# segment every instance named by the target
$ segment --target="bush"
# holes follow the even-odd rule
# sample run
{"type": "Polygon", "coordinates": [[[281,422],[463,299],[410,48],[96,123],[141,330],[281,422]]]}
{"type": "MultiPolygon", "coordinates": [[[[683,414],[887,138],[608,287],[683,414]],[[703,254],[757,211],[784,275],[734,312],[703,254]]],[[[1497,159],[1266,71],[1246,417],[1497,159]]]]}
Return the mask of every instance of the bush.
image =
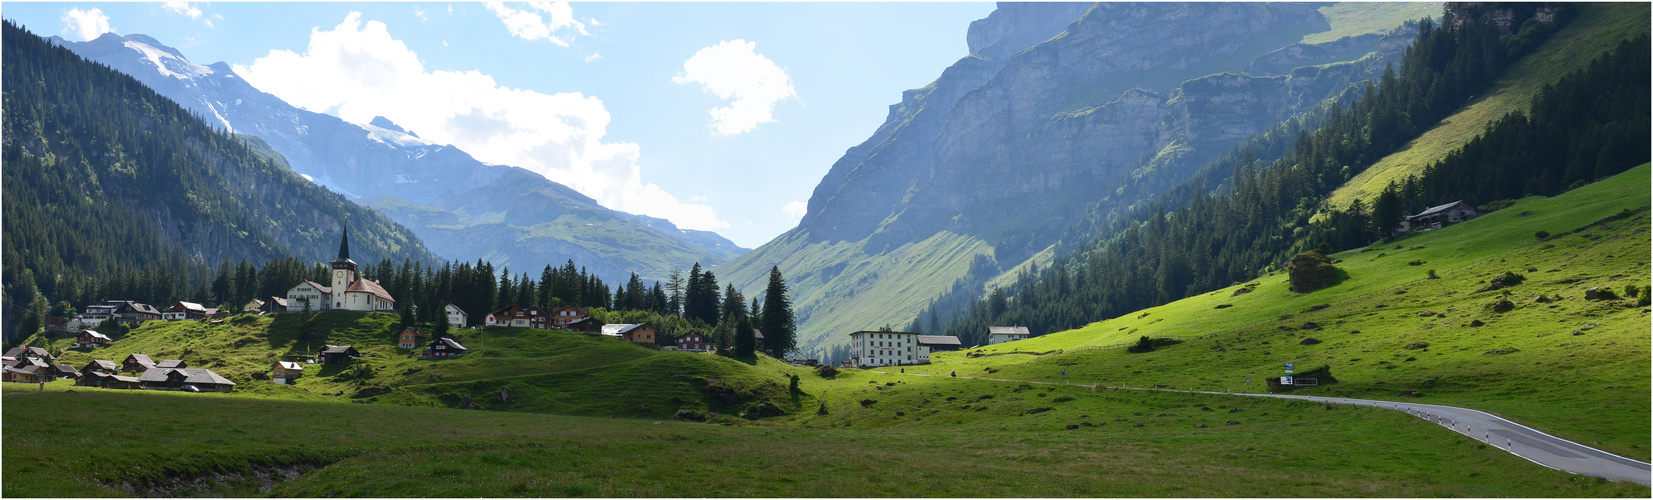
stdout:
{"type": "Polygon", "coordinates": [[[1293,256],[1287,268],[1289,281],[1293,292],[1304,293],[1336,284],[1338,277],[1338,269],[1330,263],[1329,259],[1314,251],[1306,251],[1293,256]]]}
{"type": "Polygon", "coordinates": [[[1546,231],[1539,231],[1535,233],[1536,238],[1541,241],[1550,237],[1550,233],[1546,231]]]}

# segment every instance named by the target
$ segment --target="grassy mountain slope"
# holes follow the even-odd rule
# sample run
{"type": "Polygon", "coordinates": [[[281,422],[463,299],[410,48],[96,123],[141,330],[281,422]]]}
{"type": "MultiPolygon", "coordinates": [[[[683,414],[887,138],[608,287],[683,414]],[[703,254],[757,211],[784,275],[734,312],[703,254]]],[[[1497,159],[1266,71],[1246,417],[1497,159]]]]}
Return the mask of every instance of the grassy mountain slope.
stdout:
{"type": "Polygon", "coordinates": [[[1304,35],[1300,43],[1315,44],[1333,41],[1341,38],[1372,34],[1385,33],[1403,23],[1416,20],[1427,16],[1438,19],[1442,13],[1442,2],[1397,2],[1393,3],[1341,2],[1319,7],[1319,12],[1328,20],[1329,30],[1304,35]]]}
{"type": "Polygon", "coordinates": [[[1421,172],[1428,164],[1461,147],[1485,131],[1486,127],[1509,112],[1526,111],[1532,99],[1542,88],[1583,67],[1622,40],[1647,32],[1650,21],[1648,4],[1635,3],[1576,4],[1579,16],[1544,43],[1534,52],[1513,65],[1483,97],[1468,105],[1396,152],[1382,159],[1355,176],[1328,198],[1327,206],[1345,207],[1356,198],[1370,201],[1390,183],[1421,172]]]}
{"type": "Polygon", "coordinates": [[[1338,382],[1302,392],[1395,400],[1404,391],[1416,391],[1418,401],[1475,407],[1625,456],[1649,459],[1648,309],[1632,300],[1585,301],[1585,289],[1604,286],[1623,294],[1626,286],[1649,288],[1648,165],[1643,165],[1616,177],[1551,198],[1529,198],[1503,210],[1443,230],[1417,234],[1397,242],[1333,255],[1348,277],[1338,285],[1308,293],[1290,293],[1284,273],[1253,280],[1254,292],[1235,295],[1247,283],[1076,329],[977,350],[982,358],[950,353],[936,356],[936,364],[907,371],[940,374],[954,372],[1026,380],[1062,380],[1061,369],[1076,383],[1260,391],[1263,378],[1281,375],[1282,362],[1295,362],[1301,370],[1327,365],[1338,382]],[[1127,353],[1124,346],[1143,336],[1183,338],[1185,342],[1144,354],[1127,353]],[[1492,277],[1507,271],[1524,275],[1524,283],[1498,291],[1481,291],[1492,277]],[[1514,309],[1500,313],[1492,307],[1507,296],[1514,309]],[[1555,234],[1549,240],[1535,241],[1538,230],[1555,234]],[[1600,223],[1623,212],[1627,217],[1600,223]]]}

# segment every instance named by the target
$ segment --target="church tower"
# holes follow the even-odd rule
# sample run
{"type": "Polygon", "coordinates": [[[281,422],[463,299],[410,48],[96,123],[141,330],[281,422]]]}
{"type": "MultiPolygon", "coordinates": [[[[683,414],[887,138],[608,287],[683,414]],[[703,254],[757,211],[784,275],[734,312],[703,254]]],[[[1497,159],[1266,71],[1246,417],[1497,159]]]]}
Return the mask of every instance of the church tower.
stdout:
{"type": "Polygon", "coordinates": [[[332,270],[332,298],[331,309],[344,309],[345,294],[348,287],[356,278],[356,263],[349,258],[348,235],[347,219],[345,219],[346,224],[344,230],[337,258],[329,263],[332,270]]]}

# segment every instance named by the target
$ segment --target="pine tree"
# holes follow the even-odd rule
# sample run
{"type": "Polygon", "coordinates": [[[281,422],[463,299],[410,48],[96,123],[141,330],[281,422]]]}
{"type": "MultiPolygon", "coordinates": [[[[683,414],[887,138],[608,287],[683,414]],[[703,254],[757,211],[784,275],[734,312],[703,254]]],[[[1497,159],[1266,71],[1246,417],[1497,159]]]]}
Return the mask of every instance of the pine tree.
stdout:
{"type": "Polygon", "coordinates": [[[761,317],[761,328],[765,336],[764,342],[766,350],[776,359],[785,359],[786,355],[796,348],[796,324],[786,285],[777,265],[771,268],[769,283],[764,294],[764,302],[761,317]]]}
{"type": "Polygon", "coordinates": [[[749,357],[754,355],[756,344],[755,333],[749,320],[744,315],[731,317],[735,342],[735,357],[749,357]]]}

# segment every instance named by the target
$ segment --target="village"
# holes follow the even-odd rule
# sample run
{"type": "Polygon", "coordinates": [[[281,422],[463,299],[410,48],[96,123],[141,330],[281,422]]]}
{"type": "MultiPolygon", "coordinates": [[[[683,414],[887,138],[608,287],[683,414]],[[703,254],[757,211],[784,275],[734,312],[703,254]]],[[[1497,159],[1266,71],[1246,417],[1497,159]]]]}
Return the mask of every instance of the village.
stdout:
{"type": "MultiPolygon", "coordinates": [[[[330,286],[306,280],[292,286],[285,297],[249,300],[237,313],[180,300],[164,310],[132,300],[106,300],[90,305],[73,318],[46,317],[45,327],[48,334],[75,335],[74,348],[90,351],[108,347],[116,340],[91,328],[110,323],[134,329],[149,321],[196,321],[218,325],[236,315],[317,314],[339,311],[394,313],[396,300],[377,281],[357,277],[357,265],[349,256],[348,229],[343,233],[337,258],[328,263],[333,273],[330,286]]],[[[189,368],[186,360],[162,360],[159,364],[146,354],[132,353],[119,363],[99,358],[79,368],[55,362],[57,357],[42,347],[18,346],[4,353],[2,381],[41,384],[60,379],[73,379],[78,387],[206,392],[232,392],[236,383],[206,368],[189,368]]],[[[592,316],[589,308],[564,305],[548,310],[540,307],[509,304],[487,313],[480,323],[472,325],[469,313],[450,303],[443,306],[447,329],[527,328],[599,335],[654,349],[692,353],[715,353],[720,349],[709,334],[692,331],[677,337],[673,345],[657,345],[658,329],[646,323],[606,324],[592,316]]],[[[958,337],[885,330],[851,332],[849,359],[839,360],[838,367],[851,368],[928,364],[933,352],[956,351],[962,347],[958,337]]],[[[347,364],[361,355],[353,345],[324,345],[319,352],[287,355],[271,363],[268,379],[275,384],[289,384],[303,376],[307,364],[347,364]]],[[[419,360],[454,359],[472,352],[450,335],[429,333],[414,325],[404,325],[396,337],[397,348],[420,351],[419,360]]],[[[989,345],[1025,339],[1031,335],[1026,327],[993,327],[988,332],[989,345]]],[[[815,367],[822,364],[818,359],[798,358],[790,361],[791,365],[815,367]]],[[[755,340],[761,345],[764,339],[761,330],[754,330],[755,340]]]]}

